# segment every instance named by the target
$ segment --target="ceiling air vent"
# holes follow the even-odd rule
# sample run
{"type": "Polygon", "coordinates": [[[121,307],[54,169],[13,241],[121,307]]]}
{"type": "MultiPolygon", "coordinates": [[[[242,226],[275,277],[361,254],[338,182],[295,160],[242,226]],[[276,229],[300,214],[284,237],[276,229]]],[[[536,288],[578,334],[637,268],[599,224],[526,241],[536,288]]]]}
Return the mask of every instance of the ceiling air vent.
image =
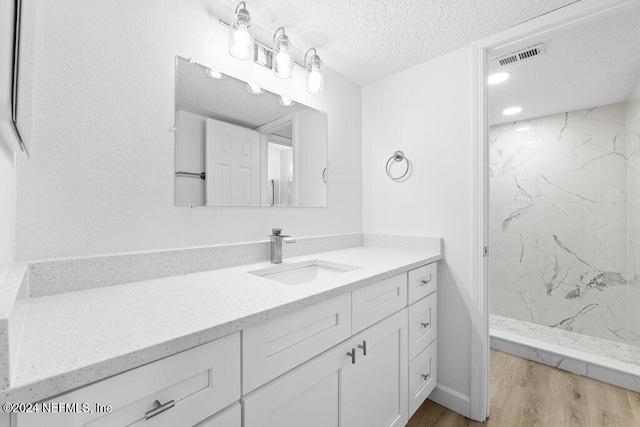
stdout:
{"type": "Polygon", "coordinates": [[[519,62],[543,54],[545,51],[544,45],[545,44],[541,43],[506,55],[498,57],[492,58],[492,62],[493,66],[505,66],[514,63],[519,62]]]}

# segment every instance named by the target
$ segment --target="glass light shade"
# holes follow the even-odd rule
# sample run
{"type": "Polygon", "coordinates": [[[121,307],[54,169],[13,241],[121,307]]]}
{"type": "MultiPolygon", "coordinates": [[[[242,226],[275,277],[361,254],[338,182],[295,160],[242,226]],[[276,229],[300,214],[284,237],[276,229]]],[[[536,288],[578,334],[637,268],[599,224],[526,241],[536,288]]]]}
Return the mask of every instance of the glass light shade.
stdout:
{"type": "Polygon", "coordinates": [[[229,53],[234,57],[238,59],[245,60],[249,59],[253,57],[254,43],[254,27],[249,13],[245,7],[243,2],[241,2],[236,9],[235,19],[230,28],[229,39],[229,53]],[[239,6],[243,4],[243,8],[239,6]]]}
{"type": "MultiPolygon", "coordinates": [[[[307,71],[307,81],[306,86],[307,92],[314,94],[322,93],[324,86],[324,65],[317,54],[314,53],[306,63],[305,67],[307,71]]],[[[308,55],[309,51],[308,51],[306,56],[308,55]]]]}
{"type": "Polygon", "coordinates": [[[274,45],[272,67],[273,73],[276,77],[283,78],[291,78],[293,73],[294,61],[292,54],[292,46],[288,38],[282,28],[282,33],[278,35],[279,28],[274,36],[274,45]]]}

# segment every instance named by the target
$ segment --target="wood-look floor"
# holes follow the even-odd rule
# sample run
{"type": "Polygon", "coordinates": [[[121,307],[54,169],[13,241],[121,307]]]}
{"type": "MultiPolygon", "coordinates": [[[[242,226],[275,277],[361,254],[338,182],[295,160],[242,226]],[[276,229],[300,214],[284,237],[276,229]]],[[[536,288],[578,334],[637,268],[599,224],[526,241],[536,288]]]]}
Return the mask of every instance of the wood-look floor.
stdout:
{"type": "Polygon", "coordinates": [[[429,400],[422,405],[408,423],[408,427],[488,426],[508,427],[527,426],[614,426],[629,427],[640,426],[640,394],[618,387],[504,353],[491,350],[491,387],[490,416],[486,424],[474,422],[429,400]]]}

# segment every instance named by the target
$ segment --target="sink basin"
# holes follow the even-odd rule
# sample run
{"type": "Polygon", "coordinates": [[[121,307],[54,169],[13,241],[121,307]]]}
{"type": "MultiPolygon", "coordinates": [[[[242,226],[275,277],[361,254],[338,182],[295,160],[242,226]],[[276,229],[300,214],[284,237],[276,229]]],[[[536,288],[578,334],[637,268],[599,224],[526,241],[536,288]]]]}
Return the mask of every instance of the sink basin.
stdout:
{"type": "Polygon", "coordinates": [[[313,281],[327,278],[360,268],[361,267],[335,263],[319,260],[312,260],[303,262],[288,264],[282,264],[276,267],[260,270],[252,271],[249,273],[288,285],[297,285],[313,281]]]}

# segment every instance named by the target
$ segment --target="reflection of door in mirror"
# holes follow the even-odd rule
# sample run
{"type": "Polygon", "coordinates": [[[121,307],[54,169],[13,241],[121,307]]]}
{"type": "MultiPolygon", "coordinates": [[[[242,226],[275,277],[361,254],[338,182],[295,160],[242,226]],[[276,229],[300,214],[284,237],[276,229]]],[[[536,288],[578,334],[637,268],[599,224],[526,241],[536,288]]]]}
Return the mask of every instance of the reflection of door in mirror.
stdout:
{"type": "Polygon", "coordinates": [[[268,165],[267,169],[268,173],[268,198],[270,206],[291,206],[294,204],[293,185],[293,147],[282,142],[277,142],[270,138],[268,140],[268,165]]]}
{"type": "Polygon", "coordinates": [[[232,206],[257,206],[260,202],[260,134],[253,130],[207,118],[206,127],[205,162],[207,175],[205,197],[206,205],[211,206],[227,205],[232,206]]]}

